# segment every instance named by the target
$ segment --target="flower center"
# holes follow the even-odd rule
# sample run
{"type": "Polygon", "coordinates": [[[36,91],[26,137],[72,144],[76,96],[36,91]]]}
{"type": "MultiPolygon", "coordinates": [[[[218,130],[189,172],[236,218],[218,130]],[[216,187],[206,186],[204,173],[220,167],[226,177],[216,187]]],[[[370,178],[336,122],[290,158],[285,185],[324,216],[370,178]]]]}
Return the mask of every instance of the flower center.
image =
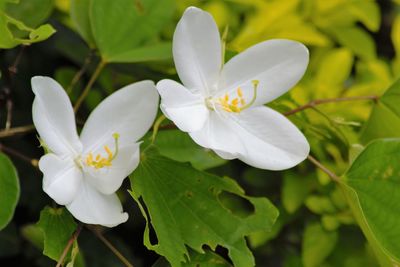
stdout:
{"type": "Polygon", "coordinates": [[[244,97],[242,89],[239,87],[236,91],[236,95],[237,96],[230,100],[230,96],[226,93],[224,96],[216,98],[211,97],[206,99],[206,104],[209,109],[215,110],[216,106],[218,106],[223,110],[227,112],[234,113],[238,113],[248,108],[255,102],[257,95],[257,90],[259,82],[258,80],[254,80],[252,81],[253,87],[253,96],[250,102],[246,103],[246,101],[244,97]]]}
{"type": "Polygon", "coordinates": [[[115,144],[115,150],[113,153],[111,150],[107,145],[104,146],[104,150],[106,155],[105,158],[102,154],[98,154],[94,157],[93,153],[92,152],[88,153],[88,154],[85,160],[85,164],[96,169],[99,169],[112,166],[112,162],[116,157],[118,153],[118,146],[119,134],[115,133],[111,136],[113,136],[115,144]]]}

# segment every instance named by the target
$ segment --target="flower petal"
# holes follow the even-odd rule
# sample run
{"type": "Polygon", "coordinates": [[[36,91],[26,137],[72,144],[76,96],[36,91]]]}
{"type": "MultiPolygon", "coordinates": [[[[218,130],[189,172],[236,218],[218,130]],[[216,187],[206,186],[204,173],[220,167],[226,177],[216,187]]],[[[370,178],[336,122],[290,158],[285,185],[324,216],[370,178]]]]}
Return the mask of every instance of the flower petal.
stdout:
{"type": "Polygon", "coordinates": [[[157,89],[161,97],[161,108],[166,117],[167,117],[175,123],[180,130],[187,132],[200,130],[203,126],[209,115],[209,111],[205,104],[204,97],[199,94],[193,93],[177,82],[170,80],[163,80],[157,83],[157,89]]]}
{"type": "Polygon", "coordinates": [[[243,111],[236,116],[232,116],[230,124],[241,140],[246,148],[247,153],[241,153],[238,158],[248,164],[258,168],[272,170],[281,170],[290,168],[298,164],[304,160],[309,153],[310,148],[306,139],[296,126],[289,121],[285,116],[265,106],[259,106],[243,111]]]}
{"type": "Polygon", "coordinates": [[[127,86],[115,92],[100,103],[90,115],[83,129],[80,137],[84,148],[84,155],[90,152],[101,153],[106,145],[110,147],[114,145],[114,140],[113,133],[119,133],[119,144],[121,147],[134,143],[144,135],[150,128],[155,118],[158,107],[158,95],[154,83],[150,81],[142,81],[127,86]]]}
{"type": "Polygon", "coordinates": [[[99,191],[104,194],[111,194],[117,191],[126,177],[133,172],[133,171],[138,165],[140,156],[139,143],[134,143],[136,144],[127,145],[123,147],[119,147],[119,151],[115,158],[112,162],[112,166],[99,169],[94,168],[86,166],[84,167],[85,173],[85,177],[89,183],[93,186],[99,191]]]}
{"type": "Polygon", "coordinates": [[[106,195],[99,192],[83,179],[83,181],[80,190],[73,202],[67,205],[67,208],[75,218],[84,223],[102,225],[108,227],[113,227],[127,221],[129,215],[123,211],[121,203],[116,194],[106,195]]]}
{"type": "Polygon", "coordinates": [[[302,44],[298,42],[287,40],[276,39],[267,41],[254,45],[233,58],[226,63],[222,71],[219,86],[221,93],[236,91],[238,87],[241,87],[248,103],[253,95],[253,89],[252,80],[258,80],[259,82],[255,105],[263,104],[269,102],[285,93],[299,81],[303,75],[307,67],[309,59],[308,49],[302,44]]]}
{"type": "Polygon", "coordinates": [[[221,64],[221,45],[219,33],[216,23],[210,14],[194,7],[188,7],[184,13],[176,28],[173,39],[173,55],[176,69],[182,82],[188,89],[197,91],[208,95],[215,87],[218,81],[221,64]]]}
{"type": "Polygon", "coordinates": [[[39,164],[39,169],[43,172],[44,176],[43,181],[43,190],[56,202],[61,205],[65,205],[71,203],[75,197],[78,191],[81,184],[82,178],[82,173],[78,167],[75,164],[71,158],[67,158],[63,159],[52,153],[50,153],[45,155],[40,159],[39,164]]]}
{"type": "Polygon", "coordinates": [[[242,142],[235,132],[231,125],[228,124],[228,120],[226,118],[222,117],[216,112],[210,112],[210,116],[201,130],[194,132],[190,132],[189,134],[196,143],[203,147],[212,149],[220,156],[225,159],[229,159],[236,158],[241,153],[245,153],[245,148],[242,143],[242,142]]]}
{"type": "Polygon", "coordinates": [[[52,152],[59,155],[74,154],[81,153],[82,147],[77,133],[73,109],[70,101],[64,89],[54,80],[48,77],[34,76],[31,81],[33,91],[35,95],[32,111],[34,124],[40,136],[52,152]]]}

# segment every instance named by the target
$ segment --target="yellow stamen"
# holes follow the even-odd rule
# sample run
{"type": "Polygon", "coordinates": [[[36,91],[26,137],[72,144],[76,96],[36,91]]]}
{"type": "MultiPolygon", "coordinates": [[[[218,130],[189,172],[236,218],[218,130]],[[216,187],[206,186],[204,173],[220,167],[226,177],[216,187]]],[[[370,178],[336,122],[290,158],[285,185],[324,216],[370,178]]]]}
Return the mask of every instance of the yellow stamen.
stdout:
{"type": "Polygon", "coordinates": [[[253,87],[253,96],[251,100],[247,105],[243,94],[242,88],[238,87],[236,92],[238,97],[233,99],[232,101],[229,101],[229,96],[230,95],[226,94],[222,97],[218,98],[219,103],[221,107],[224,111],[238,113],[248,108],[252,105],[253,105],[256,99],[257,95],[257,89],[259,84],[259,80],[254,80],[252,81],[253,87]]]}
{"type": "Polygon", "coordinates": [[[87,155],[85,163],[87,164],[85,165],[92,167],[96,169],[100,169],[104,167],[108,167],[112,166],[112,161],[114,160],[118,153],[118,149],[119,143],[118,145],[118,140],[120,136],[117,132],[112,135],[113,136],[115,144],[115,149],[114,154],[111,150],[106,144],[104,147],[104,149],[107,155],[107,158],[102,156],[101,154],[97,154],[96,158],[94,160],[93,157],[93,153],[91,152],[87,155]]]}

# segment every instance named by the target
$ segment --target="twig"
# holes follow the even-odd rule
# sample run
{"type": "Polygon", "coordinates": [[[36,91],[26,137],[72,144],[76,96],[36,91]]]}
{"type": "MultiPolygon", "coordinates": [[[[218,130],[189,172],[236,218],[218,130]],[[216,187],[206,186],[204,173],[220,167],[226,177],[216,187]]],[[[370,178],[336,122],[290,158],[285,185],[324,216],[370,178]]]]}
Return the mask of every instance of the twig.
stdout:
{"type": "Polygon", "coordinates": [[[340,182],[340,178],[334,173],[326,167],[320,162],[312,156],[310,155],[308,155],[307,159],[324,172],[334,181],[336,182],[340,182]]]}
{"type": "Polygon", "coordinates": [[[83,66],[80,69],[74,76],[69,85],[66,91],[69,95],[72,91],[72,90],[77,82],[78,82],[84,73],[85,73],[89,66],[91,62],[93,55],[93,50],[90,50],[90,51],[85,59],[83,66]]]}
{"type": "Polygon", "coordinates": [[[82,224],[80,223],[77,228],[75,232],[73,234],[68,241],[68,242],[63,251],[62,254],[59,259],[57,263],[56,267],[61,267],[70,249],[73,244],[77,239],[82,229],[82,224]]]}
{"type": "Polygon", "coordinates": [[[368,96],[364,96],[344,97],[339,98],[321,99],[313,100],[308,103],[304,105],[287,112],[283,113],[285,116],[289,116],[309,108],[312,108],[318,105],[329,103],[340,102],[352,101],[367,100],[371,100],[376,101],[380,98],[379,97],[375,95],[372,95],[368,96]]]}
{"type": "Polygon", "coordinates": [[[81,105],[88,94],[92,86],[101,72],[104,67],[105,67],[106,63],[105,61],[101,60],[97,66],[88,83],[84,89],[82,93],[75,104],[74,108],[74,112],[76,113],[81,105]]]}
{"type": "Polygon", "coordinates": [[[97,237],[108,247],[123,264],[128,267],[134,267],[122,254],[118,249],[114,247],[109,240],[107,240],[97,227],[92,227],[88,226],[88,229],[93,232],[96,236],[97,237]]]}
{"type": "Polygon", "coordinates": [[[7,117],[6,118],[5,130],[9,130],[11,127],[12,115],[13,103],[10,97],[9,96],[6,102],[7,117]]]}
{"type": "Polygon", "coordinates": [[[11,80],[12,76],[16,75],[18,71],[18,68],[17,68],[22,58],[22,56],[26,46],[24,45],[22,45],[14,62],[8,69],[10,77],[11,80]]]}
{"type": "Polygon", "coordinates": [[[28,157],[17,151],[0,143],[0,151],[2,151],[10,155],[18,158],[26,162],[30,163],[33,167],[38,168],[38,161],[37,159],[28,157]]]}
{"type": "Polygon", "coordinates": [[[19,134],[31,132],[35,130],[35,129],[34,125],[28,125],[26,126],[16,127],[0,131],[0,138],[8,137],[13,136],[19,134]]]}

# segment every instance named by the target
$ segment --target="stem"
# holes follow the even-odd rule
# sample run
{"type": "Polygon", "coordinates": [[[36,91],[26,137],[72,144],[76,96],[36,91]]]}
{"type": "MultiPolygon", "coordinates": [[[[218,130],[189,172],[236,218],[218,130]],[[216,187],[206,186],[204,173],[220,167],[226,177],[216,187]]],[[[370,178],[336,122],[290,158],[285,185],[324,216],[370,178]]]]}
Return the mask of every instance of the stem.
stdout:
{"type": "Polygon", "coordinates": [[[26,125],[28,126],[24,126],[12,128],[1,131],[0,132],[0,138],[8,137],[13,136],[18,134],[30,132],[35,130],[35,129],[34,125],[26,125]]]}
{"type": "Polygon", "coordinates": [[[114,254],[125,266],[130,267],[134,267],[122,254],[119,250],[112,245],[110,241],[107,240],[99,230],[98,228],[90,227],[87,228],[92,231],[96,236],[97,237],[111,250],[114,254]]]}
{"type": "Polygon", "coordinates": [[[27,162],[33,166],[33,167],[38,168],[38,160],[33,158],[28,157],[17,151],[9,147],[7,147],[0,143],[0,151],[2,151],[10,155],[18,158],[26,162],[27,162]]]}
{"type": "Polygon", "coordinates": [[[92,59],[93,55],[93,50],[90,50],[90,51],[85,59],[83,66],[80,69],[74,76],[71,82],[66,91],[67,91],[68,94],[70,94],[75,85],[86,71],[92,59]]]}
{"type": "Polygon", "coordinates": [[[161,124],[166,118],[164,115],[161,115],[155,122],[153,127],[153,131],[151,139],[151,143],[154,143],[155,139],[161,124]]]}
{"type": "Polygon", "coordinates": [[[84,89],[82,93],[75,104],[74,109],[74,111],[76,114],[78,110],[81,105],[88,94],[92,86],[98,77],[104,67],[105,67],[106,63],[104,60],[101,60],[97,66],[88,83],[84,89]]]}
{"type": "Polygon", "coordinates": [[[6,103],[7,115],[6,121],[5,128],[6,131],[10,129],[11,127],[12,116],[13,102],[12,103],[11,99],[8,99],[6,103]]]}
{"type": "Polygon", "coordinates": [[[335,182],[340,182],[340,178],[333,172],[326,167],[320,162],[312,156],[310,155],[308,155],[307,159],[324,172],[335,182]]]}
{"type": "Polygon", "coordinates": [[[371,100],[376,101],[380,98],[379,97],[375,95],[372,95],[368,96],[363,96],[345,97],[337,98],[325,99],[321,99],[313,100],[306,104],[290,111],[284,113],[285,116],[289,116],[302,111],[309,108],[312,108],[318,105],[329,103],[340,102],[352,101],[367,100],[371,100]]]}
{"type": "Polygon", "coordinates": [[[59,259],[57,263],[56,267],[61,267],[70,249],[73,244],[77,239],[82,229],[82,224],[79,224],[76,230],[73,234],[68,241],[68,242],[63,251],[62,254],[59,259]]]}

